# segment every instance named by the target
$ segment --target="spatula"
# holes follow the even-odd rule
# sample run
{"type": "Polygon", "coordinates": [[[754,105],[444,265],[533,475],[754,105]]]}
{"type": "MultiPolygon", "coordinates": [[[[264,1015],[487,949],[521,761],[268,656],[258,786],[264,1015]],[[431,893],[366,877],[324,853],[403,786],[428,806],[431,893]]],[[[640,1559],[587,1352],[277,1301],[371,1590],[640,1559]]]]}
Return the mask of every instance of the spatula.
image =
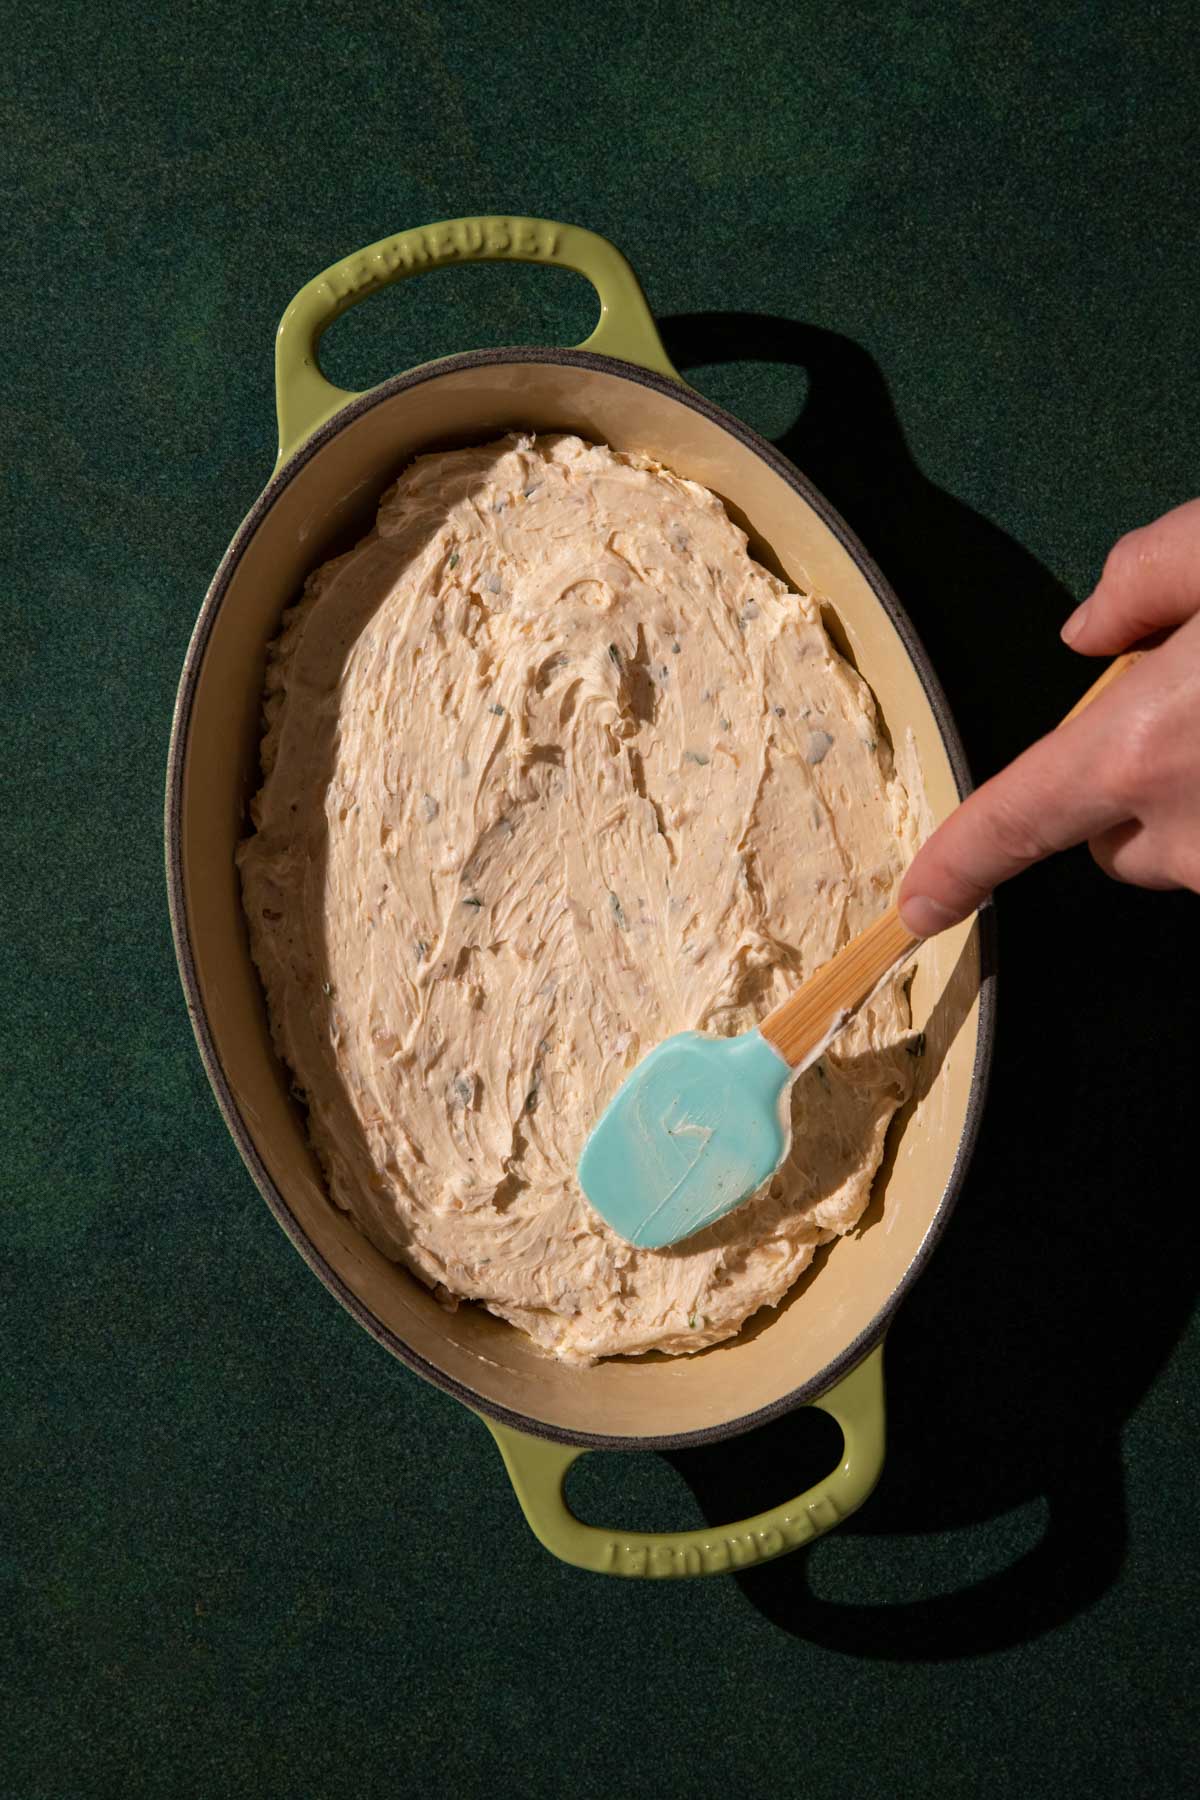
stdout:
{"type": "MultiPolygon", "coordinates": [[[[895,904],[836,953],[831,960],[748,1033],[721,1039],[693,1031],[673,1035],[650,1052],[631,1072],[591,1132],[578,1165],[580,1183],[591,1204],[621,1237],[637,1247],[664,1248],[707,1228],[760,1190],[786,1156],[790,1142],[789,1089],[798,1075],[817,1061],[859,1007],[924,941],[907,932],[895,904]]],[[[1064,724],[1082,710],[1140,655],[1133,651],[1113,661],[1065,718],[1064,724]]]]}

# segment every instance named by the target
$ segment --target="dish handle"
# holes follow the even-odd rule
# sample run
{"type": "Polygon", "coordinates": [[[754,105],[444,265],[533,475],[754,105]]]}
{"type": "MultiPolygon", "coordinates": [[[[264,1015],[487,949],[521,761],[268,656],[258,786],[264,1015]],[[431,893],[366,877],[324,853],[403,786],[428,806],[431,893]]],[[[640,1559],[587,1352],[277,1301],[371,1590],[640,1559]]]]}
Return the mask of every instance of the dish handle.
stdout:
{"type": "Polygon", "coordinates": [[[536,218],[485,216],[457,219],[401,232],[342,259],[304,285],[286,310],[277,331],[275,363],[280,465],[325,421],[358,395],[331,384],[321,372],[318,357],[319,337],[337,317],[369,295],[407,277],[458,262],[514,261],[545,263],[574,270],[592,282],[600,301],[600,316],[594,332],[579,348],[615,357],[678,380],[665,351],[638,280],[623,254],[608,240],[585,228],[536,218]]]}
{"type": "Polygon", "coordinates": [[[811,1403],[831,1415],[843,1431],[842,1461],[825,1480],[780,1506],[732,1524],[668,1534],[614,1531],[581,1522],[568,1508],[564,1490],[566,1475],[583,1450],[546,1440],[483,1417],[497,1443],[528,1525],[545,1548],[565,1563],[595,1572],[628,1577],[692,1576],[740,1570],[775,1558],[829,1531],[864,1503],[880,1478],[885,1454],[885,1409],[882,1343],[828,1392],[811,1403]]]}

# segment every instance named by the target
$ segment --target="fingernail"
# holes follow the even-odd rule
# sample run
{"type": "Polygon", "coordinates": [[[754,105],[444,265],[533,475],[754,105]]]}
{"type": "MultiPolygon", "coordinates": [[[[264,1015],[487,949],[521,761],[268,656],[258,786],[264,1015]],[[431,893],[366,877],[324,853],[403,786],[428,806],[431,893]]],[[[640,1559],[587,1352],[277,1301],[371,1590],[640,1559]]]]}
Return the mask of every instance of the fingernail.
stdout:
{"type": "Polygon", "coordinates": [[[929,938],[959,921],[959,916],[950,909],[926,896],[917,895],[906,898],[900,905],[900,917],[907,931],[914,937],[929,938]]]}
{"type": "Polygon", "coordinates": [[[1063,641],[1069,645],[1073,644],[1081,634],[1086,623],[1090,601],[1085,601],[1070,615],[1062,627],[1060,634],[1063,641]]]}

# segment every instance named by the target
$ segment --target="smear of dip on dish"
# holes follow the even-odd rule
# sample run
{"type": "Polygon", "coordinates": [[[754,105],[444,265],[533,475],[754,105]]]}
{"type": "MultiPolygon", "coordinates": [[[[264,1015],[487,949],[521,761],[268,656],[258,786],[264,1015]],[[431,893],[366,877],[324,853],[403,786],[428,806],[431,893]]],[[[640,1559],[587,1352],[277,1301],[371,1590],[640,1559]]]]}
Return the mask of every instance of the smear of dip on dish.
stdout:
{"type": "Polygon", "coordinates": [[[889,1121],[912,1087],[915,1047],[902,978],[883,989],[793,1090],[793,1153],[767,1189],[705,1233],[664,1251],[631,1249],[587,1205],[574,1171],[589,1130],[628,1072],[664,1036],[689,1028],[727,1035],[746,1029],[886,906],[916,845],[917,802],[897,775],[868,688],[832,647],[815,601],[758,567],[716,497],[645,459],[556,435],[419,458],[384,496],[373,533],[311,577],[271,653],[265,698],[264,781],[239,858],[254,954],[263,978],[275,1041],[301,1092],[332,1197],[385,1254],[405,1264],[448,1305],[477,1300],[564,1359],[695,1350],[733,1335],[755,1310],[781,1301],[823,1242],[854,1227],[866,1207],[889,1121]]]}

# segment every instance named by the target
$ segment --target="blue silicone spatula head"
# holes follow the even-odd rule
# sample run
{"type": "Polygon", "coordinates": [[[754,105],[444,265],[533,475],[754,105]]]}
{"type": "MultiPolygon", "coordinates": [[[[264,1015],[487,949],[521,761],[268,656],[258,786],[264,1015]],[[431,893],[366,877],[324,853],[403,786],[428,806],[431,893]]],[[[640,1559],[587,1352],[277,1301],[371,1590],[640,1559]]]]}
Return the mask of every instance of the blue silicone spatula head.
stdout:
{"type": "Polygon", "coordinates": [[[718,1039],[687,1031],[663,1041],[634,1069],[594,1127],[579,1163],[579,1178],[587,1198],[618,1235],[640,1248],[662,1248],[697,1233],[743,1202],[767,1182],[788,1150],[790,1129],[785,1101],[795,1071],[756,1029],[735,1038],[718,1039]]]}
{"type": "Polygon", "coordinates": [[[619,1235],[637,1247],[660,1249],[694,1235],[734,1209],[765,1185],[788,1151],[790,1136],[788,1092],[793,1079],[820,1057],[855,1009],[920,942],[906,930],[894,904],[747,1034],[722,1040],[688,1032],[666,1039],[635,1067],[593,1130],[579,1163],[579,1180],[590,1202],[619,1235]]]}

